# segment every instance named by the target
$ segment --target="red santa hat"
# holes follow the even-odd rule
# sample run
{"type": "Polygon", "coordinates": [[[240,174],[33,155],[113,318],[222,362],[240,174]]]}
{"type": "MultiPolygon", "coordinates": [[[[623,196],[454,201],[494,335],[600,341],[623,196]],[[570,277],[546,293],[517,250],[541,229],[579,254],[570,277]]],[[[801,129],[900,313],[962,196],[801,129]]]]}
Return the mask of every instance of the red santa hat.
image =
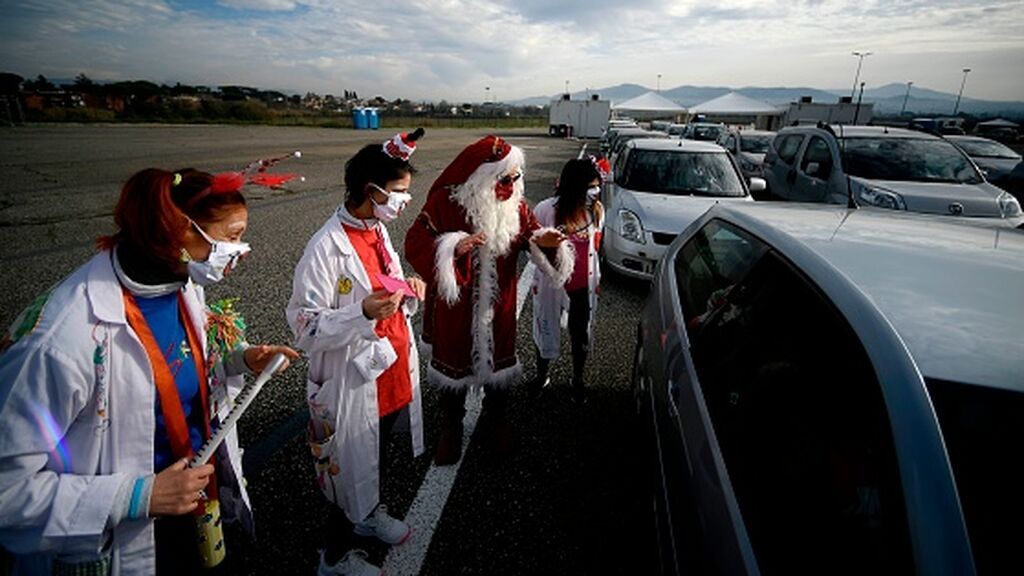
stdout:
{"type": "Polygon", "coordinates": [[[410,157],[416,148],[416,141],[423,136],[425,132],[423,128],[417,128],[414,132],[397,134],[391,139],[383,143],[383,151],[389,156],[396,159],[408,161],[410,157]]]}
{"type": "Polygon", "coordinates": [[[508,155],[512,148],[510,144],[495,135],[488,135],[467,147],[451,162],[434,182],[430,191],[431,195],[435,190],[446,189],[463,184],[481,166],[486,163],[500,162],[508,155]]]}

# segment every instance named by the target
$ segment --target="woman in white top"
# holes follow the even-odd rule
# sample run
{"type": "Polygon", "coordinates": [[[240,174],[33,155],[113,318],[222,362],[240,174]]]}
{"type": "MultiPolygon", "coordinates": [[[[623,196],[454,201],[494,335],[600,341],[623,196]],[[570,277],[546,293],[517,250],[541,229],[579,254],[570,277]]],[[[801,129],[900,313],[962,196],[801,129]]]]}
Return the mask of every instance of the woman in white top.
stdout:
{"type": "Polygon", "coordinates": [[[537,373],[529,387],[530,395],[538,398],[550,382],[548,375],[550,363],[558,358],[560,353],[563,314],[567,315],[573,362],[573,400],[578,403],[585,402],[584,369],[592,339],[593,323],[599,292],[600,270],[597,252],[604,223],[604,210],[598,198],[602,181],[607,171],[607,161],[590,157],[571,160],[564,165],[557,186],[555,195],[540,202],[533,211],[542,226],[555,227],[567,236],[574,250],[576,260],[572,275],[564,284],[558,284],[546,274],[535,274],[533,292],[534,311],[533,336],[537,351],[537,373]]]}
{"type": "Polygon", "coordinates": [[[185,463],[210,435],[211,421],[227,413],[241,373],[261,370],[277,351],[295,359],[298,354],[286,346],[246,346],[240,333],[225,326],[209,336],[203,285],[219,280],[250,248],[240,241],[247,227],[247,209],[240,189],[246,180],[244,173],[209,174],[193,170],[173,172],[149,168],[134,175],[124,186],[114,213],[117,234],[101,240],[98,254],[34,302],[18,319],[2,343],[0,355],[0,544],[18,557],[15,572],[34,574],[195,574],[221,559],[224,547],[204,549],[200,536],[216,546],[206,515],[221,511],[224,520],[251,524],[236,436],[232,434],[209,464],[191,469],[185,463]]]}

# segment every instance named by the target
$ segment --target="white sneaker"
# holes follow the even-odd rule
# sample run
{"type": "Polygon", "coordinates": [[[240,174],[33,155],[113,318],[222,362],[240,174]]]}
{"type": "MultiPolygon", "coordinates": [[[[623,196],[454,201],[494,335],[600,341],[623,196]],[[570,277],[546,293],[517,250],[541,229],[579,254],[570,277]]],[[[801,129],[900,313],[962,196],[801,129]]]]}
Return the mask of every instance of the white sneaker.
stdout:
{"type": "Polygon", "coordinates": [[[354,531],[357,535],[377,538],[388,545],[396,545],[404,543],[411,534],[411,528],[404,522],[388,515],[386,505],[380,504],[367,519],[354,525],[354,531]]]}
{"type": "Polygon", "coordinates": [[[343,558],[333,565],[326,565],[323,551],[321,551],[319,564],[317,572],[317,576],[378,576],[382,574],[381,570],[367,561],[368,556],[365,551],[357,549],[352,549],[347,552],[343,558]]]}

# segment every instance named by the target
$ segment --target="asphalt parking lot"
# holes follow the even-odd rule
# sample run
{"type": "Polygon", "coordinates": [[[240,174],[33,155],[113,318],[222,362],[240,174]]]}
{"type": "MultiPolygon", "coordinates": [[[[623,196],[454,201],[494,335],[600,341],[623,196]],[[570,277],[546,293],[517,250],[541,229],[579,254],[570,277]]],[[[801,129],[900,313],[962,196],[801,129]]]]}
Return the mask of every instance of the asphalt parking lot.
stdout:
{"type": "MultiPolygon", "coordinates": [[[[420,574],[644,574],[655,570],[648,469],[640,446],[629,383],[636,317],[646,295],[647,286],[608,275],[603,283],[593,351],[586,375],[591,388],[588,404],[579,407],[569,402],[570,357],[563,341],[563,358],[552,367],[553,388],[533,403],[517,388],[510,413],[517,436],[516,452],[509,458],[497,461],[482,443],[471,442],[434,526],[415,532],[409,546],[423,547],[420,574]]],[[[240,168],[254,159],[301,150],[303,158],[280,164],[278,171],[296,171],[307,178],[279,191],[252,190],[247,238],[254,250],[233,275],[210,290],[208,298],[236,297],[249,325],[250,343],[291,343],[284,315],[293,269],[308,239],[342,200],[342,164],[363,145],[391,137],[390,132],[252,126],[62,125],[0,129],[0,323],[5,326],[36,296],[90,258],[96,237],[112,232],[110,213],[122,182],[138,169],[195,167],[213,172],[240,168]]],[[[229,574],[307,574],[315,571],[327,506],[315,485],[305,442],[304,363],[300,362],[265,388],[241,421],[240,431],[258,533],[255,543],[228,534],[229,574]]],[[[430,454],[436,435],[436,394],[427,388],[424,397],[427,455],[411,458],[407,430],[396,430],[388,447],[389,474],[382,495],[394,516],[406,515],[430,469],[430,454]]],[[[414,157],[413,205],[389,228],[398,251],[432,181],[458,152],[486,131],[429,129],[414,157]]],[[[527,152],[526,192],[531,206],[550,194],[562,163],[578,154],[580,143],[548,137],[537,130],[496,131],[527,152]]],[[[519,352],[528,378],[534,364],[530,334],[531,307],[528,298],[520,318],[519,352]]],[[[388,549],[368,544],[372,561],[385,562],[388,549]]],[[[417,572],[404,566],[388,573],[417,572]]]]}

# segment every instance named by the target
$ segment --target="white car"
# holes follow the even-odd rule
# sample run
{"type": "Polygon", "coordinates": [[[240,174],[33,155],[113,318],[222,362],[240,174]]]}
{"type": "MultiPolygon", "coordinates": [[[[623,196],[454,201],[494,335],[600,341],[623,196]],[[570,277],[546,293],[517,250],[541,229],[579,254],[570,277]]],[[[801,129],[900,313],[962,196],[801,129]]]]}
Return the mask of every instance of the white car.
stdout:
{"type": "Polygon", "coordinates": [[[610,269],[626,276],[650,280],[656,264],[667,246],[685,228],[713,205],[720,202],[752,202],[750,192],[764,190],[764,180],[753,178],[748,186],[734,160],[722,147],[711,143],[683,140],[642,139],[628,142],[618,156],[613,167],[613,179],[604,186],[603,199],[607,219],[600,252],[610,269]]]}

